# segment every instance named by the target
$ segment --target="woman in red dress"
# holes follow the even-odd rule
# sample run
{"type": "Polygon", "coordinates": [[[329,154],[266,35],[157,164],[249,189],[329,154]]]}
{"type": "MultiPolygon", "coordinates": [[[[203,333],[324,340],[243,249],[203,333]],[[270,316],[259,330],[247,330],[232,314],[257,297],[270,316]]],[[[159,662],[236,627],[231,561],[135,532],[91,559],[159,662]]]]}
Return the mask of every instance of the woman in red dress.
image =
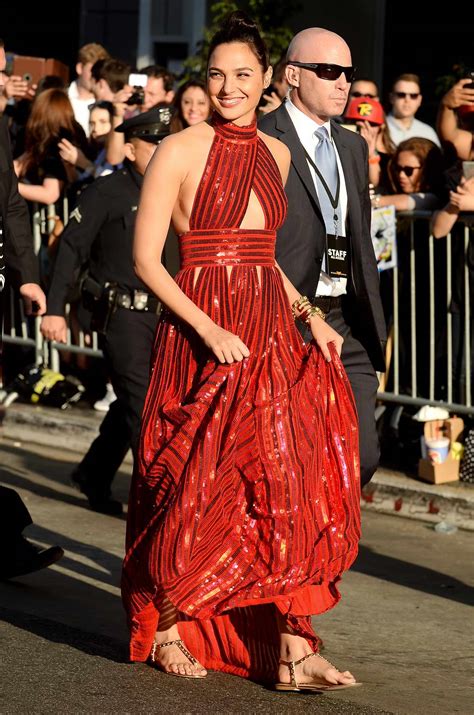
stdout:
{"type": "Polygon", "coordinates": [[[266,49],[255,25],[242,13],[234,13],[211,42],[208,70],[208,89],[213,110],[212,119],[165,138],[147,170],[136,226],[135,257],[137,273],[159,297],[164,306],[156,337],[151,379],[144,411],[140,448],[131,490],[122,590],[131,632],[130,659],[150,662],[168,674],[185,677],[205,677],[209,668],[276,684],[279,689],[320,690],[353,686],[356,680],[317,654],[319,641],[311,626],[311,616],[328,610],[340,600],[337,583],[355,559],[360,532],[357,419],[350,387],[339,358],[342,340],[285,277],[275,261],[276,231],[285,220],[286,198],[283,187],[290,168],[290,153],[282,143],[257,131],[255,112],[263,90],[270,84],[271,72],[266,49]],[[174,281],[160,261],[170,218],[180,239],[181,268],[174,281]],[[314,340],[306,346],[294,324],[298,315],[309,323],[314,340]]]}

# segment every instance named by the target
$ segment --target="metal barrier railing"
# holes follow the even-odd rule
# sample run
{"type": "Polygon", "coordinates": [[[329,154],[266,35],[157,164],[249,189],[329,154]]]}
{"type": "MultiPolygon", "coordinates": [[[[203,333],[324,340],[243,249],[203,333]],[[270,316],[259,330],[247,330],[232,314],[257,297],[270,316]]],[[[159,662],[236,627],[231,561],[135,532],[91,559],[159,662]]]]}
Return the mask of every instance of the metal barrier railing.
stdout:
{"type": "MultiPolygon", "coordinates": [[[[382,388],[378,395],[380,400],[393,403],[419,405],[438,405],[461,414],[474,414],[472,390],[471,357],[473,334],[470,289],[470,275],[469,254],[470,245],[474,240],[474,215],[461,215],[459,222],[463,228],[463,237],[455,239],[451,232],[443,239],[435,240],[425,223],[431,219],[431,212],[418,211],[397,213],[397,221],[405,220],[409,226],[408,233],[409,247],[405,268],[409,273],[409,322],[408,331],[410,346],[409,354],[405,354],[405,368],[409,362],[410,383],[401,384],[401,330],[408,327],[402,324],[400,314],[400,262],[393,269],[393,311],[392,324],[389,333],[390,348],[388,352],[393,356],[392,364],[386,365],[392,390],[382,388]],[[453,296],[453,240],[463,240],[462,259],[457,277],[462,285],[462,305],[458,306],[459,314],[463,321],[462,344],[464,375],[464,388],[461,395],[460,385],[454,385],[454,364],[459,355],[454,355],[453,314],[451,308],[453,296]],[[428,281],[428,315],[420,315],[417,309],[419,262],[426,249],[428,281]],[[445,375],[437,363],[440,341],[437,337],[437,326],[445,320],[445,375]],[[420,323],[428,322],[428,355],[419,355],[420,323]],[[440,266],[435,266],[435,241],[441,246],[444,241],[444,276],[440,271],[440,266]],[[439,283],[445,292],[444,315],[436,308],[436,300],[439,283]],[[419,387],[419,375],[428,368],[427,388],[423,395],[419,387]],[[417,226],[424,223],[426,236],[417,236],[417,226]],[[455,391],[459,400],[453,400],[455,391]]],[[[400,256],[400,243],[403,238],[398,230],[397,235],[398,256],[400,256]]]]}
{"type": "MultiPolygon", "coordinates": [[[[382,378],[378,397],[383,402],[413,405],[439,405],[461,414],[474,414],[472,390],[471,359],[473,333],[471,316],[470,275],[469,248],[474,239],[474,215],[461,215],[459,221],[463,226],[463,252],[461,270],[463,301],[460,314],[463,321],[463,336],[464,391],[461,396],[459,386],[453,385],[455,360],[453,341],[454,336],[451,306],[453,294],[453,240],[452,233],[436,242],[440,245],[445,242],[445,263],[442,289],[446,292],[442,312],[437,307],[436,297],[440,280],[440,269],[435,264],[435,240],[427,228],[432,212],[398,212],[396,221],[408,223],[408,253],[404,266],[400,266],[401,244],[407,237],[397,230],[397,251],[400,261],[392,270],[392,316],[389,327],[389,348],[387,352],[387,374],[382,378]],[[428,292],[428,316],[418,314],[417,303],[420,291],[418,286],[419,262],[427,249],[428,292]],[[400,279],[402,269],[409,273],[409,327],[404,322],[400,314],[401,302],[400,279]],[[445,340],[446,362],[443,377],[437,362],[437,330],[438,320],[445,323],[445,340]],[[421,326],[428,320],[428,354],[420,353],[418,342],[421,326]],[[404,373],[402,378],[402,333],[409,337],[410,348],[403,356],[404,373]],[[428,368],[428,380],[424,380],[427,389],[419,389],[420,374],[425,375],[428,368]],[[424,236],[417,235],[419,225],[424,225],[424,236]],[[445,386],[440,390],[440,381],[445,386]]],[[[10,331],[4,334],[4,343],[34,348],[35,363],[46,365],[59,372],[61,351],[99,358],[102,356],[96,332],[88,335],[79,330],[77,342],[73,341],[71,329],[68,330],[68,340],[66,344],[44,341],[39,329],[40,319],[26,320],[21,303],[11,300],[10,331]],[[15,317],[15,306],[19,307],[15,317]]],[[[35,247],[38,253],[45,225],[54,215],[54,207],[47,207],[35,212],[33,219],[35,247]]],[[[63,215],[67,220],[68,210],[66,201],[63,215]]]]}

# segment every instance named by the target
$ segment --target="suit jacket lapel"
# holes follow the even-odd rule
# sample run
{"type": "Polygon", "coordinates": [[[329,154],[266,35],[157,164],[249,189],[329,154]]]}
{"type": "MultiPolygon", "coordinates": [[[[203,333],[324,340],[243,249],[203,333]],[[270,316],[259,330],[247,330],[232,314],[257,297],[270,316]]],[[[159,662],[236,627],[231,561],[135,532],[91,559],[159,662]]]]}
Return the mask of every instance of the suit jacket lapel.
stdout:
{"type": "MultiPolygon", "coordinates": [[[[348,199],[348,218],[353,230],[355,218],[359,216],[358,193],[356,188],[358,185],[353,167],[353,156],[351,151],[346,145],[337,123],[331,121],[331,130],[334,142],[336,146],[343,169],[348,199]]],[[[352,231],[353,235],[357,232],[352,231]]]]}
{"type": "Polygon", "coordinates": [[[291,160],[294,167],[319,212],[321,213],[320,206],[316,190],[301,143],[298,137],[297,132],[283,103],[275,112],[276,122],[276,128],[280,134],[279,138],[289,149],[291,153],[291,160]]]}

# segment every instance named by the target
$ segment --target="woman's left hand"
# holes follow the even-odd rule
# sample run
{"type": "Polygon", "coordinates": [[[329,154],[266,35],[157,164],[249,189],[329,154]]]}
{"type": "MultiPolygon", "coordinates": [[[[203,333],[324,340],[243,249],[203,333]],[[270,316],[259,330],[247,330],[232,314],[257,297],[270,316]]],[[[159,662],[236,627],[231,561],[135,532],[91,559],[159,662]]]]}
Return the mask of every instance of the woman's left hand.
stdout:
{"type": "Polygon", "coordinates": [[[78,148],[66,139],[62,139],[62,140],[58,142],[58,146],[60,155],[63,160],[71,164],[76,165],[78,160],[79,152],[78,148]]]}
{"type": "Polygon", "coordinates": [[[327,362],[331,362],[331,355],[329,347],[329,343],[334,343],[335,348],[339,356],[341,355],[344,338],[338,333],[320,317],[316,315],[311,317],[310,323],[310,327],[313,338],[320,348],[327,362]]]}

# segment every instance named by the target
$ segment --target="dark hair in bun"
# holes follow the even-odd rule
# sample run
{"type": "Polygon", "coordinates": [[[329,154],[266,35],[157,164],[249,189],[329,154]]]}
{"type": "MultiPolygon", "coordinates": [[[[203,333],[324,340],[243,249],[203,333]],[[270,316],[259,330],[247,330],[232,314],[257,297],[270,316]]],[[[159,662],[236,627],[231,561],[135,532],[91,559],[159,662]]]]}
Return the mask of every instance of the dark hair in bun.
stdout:
{"type": "Polygon", "coordinates": [[[266,45],[255,22],[243,11],[234,11],[225,19],[221,27],[215,34],[211,40],[209,48],[208,59],[216,47],[222,44],[227,44],[235,42],[239,42],[248,45],[258,60],[264,72],[268,69],[270,63],[268,50],[266,45]]]}

